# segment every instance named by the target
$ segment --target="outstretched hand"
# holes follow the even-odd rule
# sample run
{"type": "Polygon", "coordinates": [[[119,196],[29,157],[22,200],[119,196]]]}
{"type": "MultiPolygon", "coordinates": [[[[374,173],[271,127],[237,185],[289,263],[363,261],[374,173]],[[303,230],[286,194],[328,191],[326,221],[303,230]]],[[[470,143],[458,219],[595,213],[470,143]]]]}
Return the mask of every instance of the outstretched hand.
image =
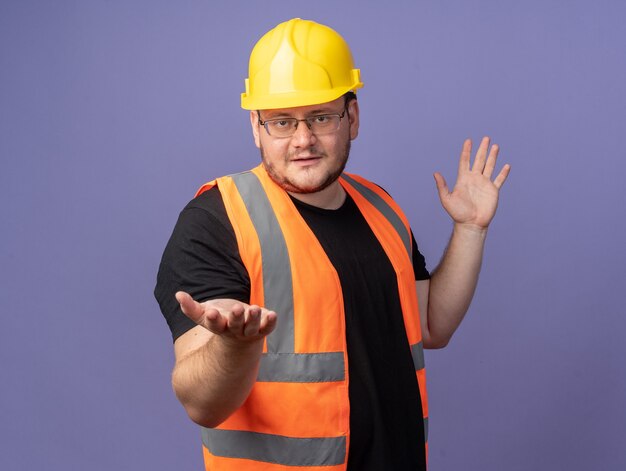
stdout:
{"type": "Polygon", "coordinates": [[[275,312],[255,305],[249,305],[233,299],[223,299],[211,300],[201,303],[197,302],[187,293],[180,291],[176,293],[176,298],[184,314],[197,324],[205,328],[214,334],[240,341],[252,341],[261,339],[271,333],[276,326],[277,316],[275,312]]]}
{"type": "Polygon", "coordinates": [[[437,172],[434,176],[442,205],[451,217],[455,223],[475,227],[479,229],[486,229],[493,218],[497,208],[499,192],[510,171],[510,165],[506,164],[493,181],[491,180],[496,164],[499,147],[495,144],[489,149],[490,141],[489,137],[484,137],[476,153],[473,165],[470,165],[472,142],[468,138],[464,143],[460,159],[456,184],[451,192],[450,192],[445,180],[441,174],[437,172]]]}

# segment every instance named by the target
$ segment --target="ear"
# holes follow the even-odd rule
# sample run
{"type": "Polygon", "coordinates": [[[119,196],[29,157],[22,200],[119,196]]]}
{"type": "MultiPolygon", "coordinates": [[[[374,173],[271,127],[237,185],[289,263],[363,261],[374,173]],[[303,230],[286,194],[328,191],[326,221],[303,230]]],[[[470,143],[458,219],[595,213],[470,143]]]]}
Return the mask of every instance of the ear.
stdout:
{"type": "Polygon", "coordinates": [[[348,103],[348,114],[350,126],[350,139],[353,140],[358,136],[359,124],[359,107],[358,102],[355,98],[348,103]]]}
{"type": "Polygon", "coordinates": [[[260,130],[259,120],[258,116],[257,111],[250,111],[250,121],[255,144],[259,149],[261,145],[260,142],[260,138],[259,134],[260,130]]]}

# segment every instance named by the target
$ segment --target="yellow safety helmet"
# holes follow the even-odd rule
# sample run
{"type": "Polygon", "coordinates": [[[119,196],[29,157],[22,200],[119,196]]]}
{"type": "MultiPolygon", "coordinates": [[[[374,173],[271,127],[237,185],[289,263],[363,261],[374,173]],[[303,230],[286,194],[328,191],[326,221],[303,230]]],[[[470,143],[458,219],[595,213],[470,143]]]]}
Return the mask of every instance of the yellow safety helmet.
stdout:
{"type": "Polygon", "coordinates": [[[246,90],[241,96],[241,107],[248,110],[256,110],[286,108],[325,103],[336,99],[349,91],[353,91],[364,86],[360,79],[360,69],[355,69],[351,52],[345,40],[334,30],[324,25],[311,21],[295,18],[278,25],[263,36],[256,44],[251,53],[249,64],[249,77],[245,81],[246,90]]]}

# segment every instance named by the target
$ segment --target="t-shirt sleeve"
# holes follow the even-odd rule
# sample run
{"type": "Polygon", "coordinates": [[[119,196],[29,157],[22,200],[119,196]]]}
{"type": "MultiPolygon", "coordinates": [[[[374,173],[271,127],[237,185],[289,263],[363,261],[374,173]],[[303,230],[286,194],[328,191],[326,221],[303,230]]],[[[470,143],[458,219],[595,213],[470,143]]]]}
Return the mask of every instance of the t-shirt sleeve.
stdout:
{"type": "Polygon", "coordinates": [[[217,186],[194,198],[181,212],[165,250],[160,264],[154,294],[171,331],[174,340],[197,325],[183,314],[175,297],[176,291],[186,291],[198,302],[221,298],[233,298],[248,304],[250,296],[250,281],[240,256],[234,231],[228,218],[220,192],[217,186]]]}
{"type": "Polygon", "coordinates": [[[411,231],[412,249],[412,258],[415,277],[416,281],[422,280],[426,280],[430,279],[430,274],[426,268],[425,259],[419,250],[416,242],[412,232],[411,231]]]}

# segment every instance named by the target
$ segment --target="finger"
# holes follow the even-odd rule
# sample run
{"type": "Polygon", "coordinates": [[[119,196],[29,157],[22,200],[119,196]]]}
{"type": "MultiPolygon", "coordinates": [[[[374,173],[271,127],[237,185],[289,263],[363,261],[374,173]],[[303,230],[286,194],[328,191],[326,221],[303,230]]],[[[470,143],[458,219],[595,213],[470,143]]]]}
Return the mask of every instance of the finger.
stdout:
{"type": "Polygon", "coordinates": [[[459,175],[464,172],[470,171],[470,162],[472,145],[472,141],[468,137],[464,142],[460,158],[458,171],[459,175]]]}
{"type": "Polygon", "coordinates": [[[245,309],[243,305],[239,304],[234,304],[228,314],[227,318],[228,330],[232,333],[236,335],[242,335],[245,318],[245,309]]]}
{"type": "Polygon", "coordinates": [[[253,305],[249,308],[243,328],[243,335],[249,337],[258,335],[260,323],[261,313],[261,308],[253,305]]]}
{"type": "Polygon", "coordinates": [[[436,172],[434,175],[434,177],[437,188],[439,194],[440,200],[444,201],[443,200],[449,193],[449,189],[446,182],[444,178],[440,173],[436,172]]]}
{"type": "Polygon", "coordinates": [[[485,167],[487,152],[489,145],[490,141],[489,137],[485,136],[482,140],[480,145],[477,151],[472,169],[472,171],[476,171],[482,173],[485,167]]]}
{"type": "Polygon", "coordinates": [[[175,294],[176,299],[179,303],[180,306],[183,313],[197,324],[201,324],[204,318],[205,310],[203,306],[192,298],[187,292],[180,291],[175,294]]]}
{"type": "Polygon", "coordinates": [[[265,309],[262,313],[261,319],[259,327],[259,334],[265,336],[270,334],[275,328],[277,324],[277,314],[273,311],[265,311],[265,309]]]}
{"type": "Polygon", "coordinates": [[[487,159],[483,173],[487,178],[491,178],[496,164],[497,158],[499,151],[499,146],[495,143],[491,148],[489,155],[487,159]]]}
{"type": "Polygon", "coordinates": [[[511,168],[509,164],[506,164],[502,169],[494,181],[494,185],[499,189],[500,189],[506,180],[510,172],[510,168],[511,168]]]}
{"type": "Polygon", "coordinates": [[[204,327],[216,334],[221,334],[225,332],[227,328],[227,320],[217,309],[213,308],[205,309],[205,314],[204,327]]]}

